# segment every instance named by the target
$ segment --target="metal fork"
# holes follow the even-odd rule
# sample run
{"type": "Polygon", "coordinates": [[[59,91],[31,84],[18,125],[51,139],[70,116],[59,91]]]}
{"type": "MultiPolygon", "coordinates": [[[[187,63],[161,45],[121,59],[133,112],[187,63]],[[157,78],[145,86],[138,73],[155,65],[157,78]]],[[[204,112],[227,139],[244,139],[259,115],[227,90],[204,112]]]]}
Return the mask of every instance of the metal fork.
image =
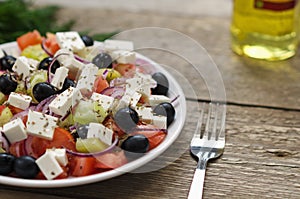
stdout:
{"type": "Polygon", "coordinates": [[[203,194],[203,189],[205,174],[206,167],[208,160],[221,156],[223,153],[225,145],[225,129],[226,109],[226,105],[218,103],[210,103],[208,107],[204,102],[201,110],[196,131],[190,145],[191,154],[197,158],[198,158],[198,162],[190,189],[188,199],[201,199],[203,194]],[[203,124],[205,126],[202,128],[203,124]]]}

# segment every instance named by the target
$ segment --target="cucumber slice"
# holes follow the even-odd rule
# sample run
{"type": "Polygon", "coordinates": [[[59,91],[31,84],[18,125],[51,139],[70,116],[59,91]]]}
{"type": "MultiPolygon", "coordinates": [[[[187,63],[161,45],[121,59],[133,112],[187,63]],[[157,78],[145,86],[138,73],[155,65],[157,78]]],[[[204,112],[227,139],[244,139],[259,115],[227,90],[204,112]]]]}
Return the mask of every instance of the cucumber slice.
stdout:
{"type": "Polygon", "coordinates": [[[75,123],[84,124],[88,124],[92,122],[98,122],[97,116],[96,112],[93,111],[94,106],[92,101],[91,100],[83,101],[84,100],[80,101],[76,107],[74,112],[73,117],[75,123]]]}
{"type": "Polygon", "coordinates": [[[0,104],[2,105],[7,99],[5,95],[1,92],[0,93],[0,104]]]}
{"type": "Polygon", "coordinates": [[[3,109],[1,114],[0,117],[0,125],[1,127],[5,124],[9,122],[13,116],[12,112],[11,111],[8,107],[7,107],[3,109]]]}
{"type": "Polygon", "coordinates": [[[42,48],[40,44],[36,45],[29,46],[22,51],[21,54],[23,56],[25,56],[29,58],[34,59],[38,61],[40,61],[47,57],[48,57],[48,56],[42,48]]]}
{"type": "Polygon", "coordinates": [[[93,102],[93,107],[94,105],[93,109],[96,114],[97,120],[100,123],[102,123],[107,116],[108,114],[108,112],[104,110],[104,108],[97,102],[93,102]]]}
{"type": "Polygon", "coordinates": [[[85,153],[89,153],[100,152],[108,148],[108,145],[103,142],[98,138],[90,138],[84,139],[78,138],[76,142],[76,149],[78,152],[85,153]]]}

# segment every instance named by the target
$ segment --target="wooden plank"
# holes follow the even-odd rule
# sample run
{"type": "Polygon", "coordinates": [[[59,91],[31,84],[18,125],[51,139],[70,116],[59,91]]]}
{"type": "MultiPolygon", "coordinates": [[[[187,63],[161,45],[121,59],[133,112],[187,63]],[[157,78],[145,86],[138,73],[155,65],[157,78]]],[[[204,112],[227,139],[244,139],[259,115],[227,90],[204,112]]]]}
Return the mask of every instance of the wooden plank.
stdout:
{"type": "MultiPolygon", "coordinates": [[[[204,198],[300,198],[300,155],[299,151],[300,139],[300,124],[299,126],[300,113],[296,111],[286,111],[233,106],[228,106],[227,124],[226,131],[226,146],[225,151],[222,157],[209,163],[206,175],[204,190],[204,198]]],[[[41,194],[49,195],[54,194],[58,196],[65,197],[71,196],[78,198],[119,198],[186,198],[192,178],[193,173],[196,163],[191,157],[188,149],[190,138],[193,133],[194,128],[189,125],[193,125],[196,118],[192,116],[195,110],[196,104],[189,102],[190,112],[191,117],[184,128],[183,133],[170,149],[173,153],[175,148],[183,152],[174,162],[172,153],[164,153],[163,158],[152,162],[153,165],[160,164],[163,160],[167,161],[172,160],[167,167],[152,172],[144,173],[129,173],[110,180],[92,184],[70,188],[52,189],[28,189],[5,186],[1,187],[0,190],[6,189],[25,192],[35,192],[41,194]]]]}
{"type": "Polygon", "coordinates": [[[3,199],[30,199],[35,198],[52,199],[67,199],[72,197],[62,197],[51,195],[38,194],[34,192],[26,192],[10,190],[0,189],[0,198],[3,199]]]}
{"type": "MultiPolygon", "coordinates": [[[[124,10],[88,9],[65,8],[60,11],[58,18],[64,21],[75,18],[76,22],[74,29],[79,31],[92,30],[91,34],[95,33],[115,31],[124,31],[131,30],[135,28],[152,27],[162,27],[177,31],[184,34],[205,47],[209,54],[217,65],[221,73],[226,90],[228,101],[246,104],[263,105],[268,105],[292,108],[299,108],[300,100],[300,64],[299,53],[293,58],[285,61],[275,62],[268,62],[245,58],[235,55],[230,48],[230,35],[229,31],[230,23],[230,16],[220,17],[211,15],[197,16],[193,17],[182,15],[175,15],[167,12],[163,14],[158,14],[151,12],[129,12],[124,10]]],[[[152,50],[152,54],[147,54],[160,63],[163,63],[174,68],[186,77],[192,84],[197,94],[198,98],[205,99],[210,99],[205,84],[199,75],[186,61],[177,56],[171,56],[165,52],[152,50]]],[[[189,59],[199,60],[195,63],[204,66],[208,66],[208,61],[200,56],[202,53],[197,50],[189,41],[178,40],[173,36],[163,36],[149,32],[145,29],[145,33],[136,35],[130,34],[127,39],[132,39],[140,41],[144,43],[151,42],[165,49],[175,46],[190,55],[189,59]],[[163,38],[163,42],[158,42],[161,37],[163,38]]],[[[214,84],[213,77],[206,77],[209,84],[214,84]]],[[[190,92],[186,96],[191,97],[190,92]]]]}

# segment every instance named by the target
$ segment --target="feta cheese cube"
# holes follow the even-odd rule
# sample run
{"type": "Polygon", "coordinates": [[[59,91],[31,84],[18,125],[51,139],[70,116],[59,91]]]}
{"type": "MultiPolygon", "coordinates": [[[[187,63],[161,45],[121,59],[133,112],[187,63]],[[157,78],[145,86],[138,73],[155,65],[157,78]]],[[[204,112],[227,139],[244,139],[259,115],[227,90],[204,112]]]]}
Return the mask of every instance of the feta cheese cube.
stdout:
{"type": "Polygon", "coordinates": [[[41,171],[48,180],[51,180],[55,178],[60,175],[63,171],[62,167],[61,167],[53,154],[53,153],[46,152],[40,157],[36,160],[36,164],[37,164],[41,171]]]}
{"type": "Polygon", "coordinates": [[[67,65],[65,63],[69,61],[69,59],[73,59],[75,58],[73,52],[70,51],[66,49],[59,49],[54,55],[54,57],[56,57],[58,62],[63,66],[67,65]]]}
{"type": "Polygon", "coordinates": [[[21,56],[17,58],[15,63],[12,68],[12,70],[18,74],[18,75],[22,77],[22,80],[26,80],[24,79],[31,74],[34,70],[36,70],[39,63],[39,62],[33,59],[28,58],[24,56],[21,56]]]}
{"type": "Polygon", "coordinates": [[[54,113],[61,116],[65,116],[72,107],[74,106],[83,98],[80,92],[77,88],[69,87],[68,89],[56,96],[54,100],[49,104],[49,109],[54,113]]]}
{"type": "Polygon", "coordinates": [[[121,98],[116,106],[115,111],[119,111],[118,110],[129,106],[130,101],[131,97],[129,94],[126,94],[121,97],[123,98],[121,98]]]}
{"type": "Polygon", "coordinates": [[[153,117],[153,113],[152,108],[144,107],[136,107],[136,109],[135,109],[139,116],[142,121],[150,124],[151,122],[152,124],[153,117]]]}
{"type": "Polygon", "coordinates": [[[131,51],[135,50],[134,49],[134,47],[133,42],[129,41],[119,40],[110,40],[108,39],[104,41],[104,49],[107,51],[124,50],[131,51]]]}
{"type": "Polygon", "coordinates": [[[96,102],[101,106],[103,107],[104,111],[106,111],[107,112],[112,106],[114,99],[114,98],[109,96],[100,94],[93,92],[92,97],[91,95],[91,99],[95,102],[96,102]]]}
{"type": "Polygon", "coordinates": [[[130,107],[135,108],[140,99],[142,95],[143,94],[141,94],[137,92],[133,92],[135,93],[131,96],[129,104],[130,107]]]}
{"type": "Polygon", "coordinates": [[[78,52],[84,49],[85,47],[85,45],[80,36],[78,32],[72,31],[68,32],[57,32],[56,34],[56,38],[59,46],[63,49],[67,49],[74,52],[78,52]]]}
{"type": "Polygon", "coordinates": [[[78,52],[78,54],[79,56],[84,58],[86,60],[92,62],[93,58],[98,55],[102,50],[103,52],[104,47],[102,46],[105,44],[101,43],[96,43],[92,46],[87,47],[82,51],[78,52]]]}
{"type": "Polygon", "coordinates": [[[66,67],[69,70],[68,75],[71,79],[76,79],[79,75],[80,70],[84,67],[84,63],[80,62],[81,61],[76,60],[74,55],[73,52],[69,51],[65,49],[60,49],[55,53],[54,57],[57,57],[58,62],[59,62],[62,67],[66,67]]]}
{"type": "Polygon", "coordinates": [[[82,93],[88,93],[93,91],[94,83],[96,79],[98,71],[98,67],[97,67],[93,64],[88,64],[83,67],[85,68],[82,68],[82,71],[78,79],[78,81],[76,87],[76,88],[80,89],[82,93]]]}
{"type": "Polygon", "coordinates": [[[58,118],[48,115],[44,114],[40,112],[32,111],[30,110],[28,114],[28,117],[26,125],[28,134],[32,134],[31,135],[40,137],[48,140],[52,140],[53,138],[54,131],[57,126],[58,118]]]}
{"type": "Polygon", "coordinates": [[[162,95],[152,95],[148,98],[149,100],[150,107],[151,106],[155,106],[161,103],[166,102],[171,103],[171,99],[169,97],[162,95]]]}
{"type": "Polygon", "coordinates": [[[51,86],[52,85],[57,88],[60,89],[62,88],[65,80],[68,75],[69,69],[65,67],[60,67],[56,69],[54,76],[51,82],[51,86]]]}
{"type": "Polygon", "coordinates": [[[68,159],[66,153],[66,149],[59,149],[53,148],[55,149],[46,149],[46,153],[50,153],[54,156],[58,163],[62,166],[66,166],[68,163],[68,159]]]}
{"type": "Polygon", "coordinates": [[[127,92],[129,93],[125,93],[120,100],[116,108],[116,110],[130,106],[130,107],[135,108],[142,95],[143,94],[141,94],[137,92],[132,93],[134,94],[130,94],[133,92],[127,92]]]}
{"type": "Polygon", "coordinates": [[[87,134],[87,138],[98,138],[103,142],[110,146],[112,143],[113,135],[113,131],[111,129],[107,128],[103,125],[99,123],[90,123],[89,126],[87,134]]]}
{"type": "Polygon", "coordinates": [[[118,51],[114,51],[111,53],[112,59],[117,61],[117,63],[124,64],[134,64],[136,61],[136,54],[137,53],[128,51],[120,50],[116,50],[118,51]]]}
{"type": "Polygon", "coordinates": [[[14,120],[9,122],[9,123],[4,124],[3,128],[3,132],[10,143],[14,143],[25,139],[27,138],[27,135],[25,126],[20,118],[18,118],[14,120]]]}
{"type": "Polygon", "coordinates": [[[153,88],[155,87],[157,83],[156,82],[151,76],[151,75],[139,73],[137,72],[133,78],[126,80],[126,92],[129,92],[136,91],[148,97],[150,97],[151,93],[151,88],[153,88]]]}
{"type": "Polygon", "coordinates": [[[8,103],[13,106],[24,110],[28,108],[32,100],[32,98],[30,96],[23,94],[12,92],[11,92],[8,99],[8,103]]]}
{"type": "Polygon", "coordinates": [[[150,96],[151,94],[151,85],[147,79],[139,78],[132,78],[127,80],[126,81],[126,92],[130,92],[135,91],[147,96],[150,96]]]}
{"type": "Polygon", "coordinates": [[[99,135],[99,133],[103,133],[104,132],[106,127],[103,124],[99,123],[90,123],[88,128],[87,137],[88,138],[97,138],[101,137],[99,135]]]}
{"type": "Polygon", "coordinates": [[[152,124],[160,129],[167,129],[167,117],[159,115],[158,116],[154,115],[152,119],[152,124]]]}

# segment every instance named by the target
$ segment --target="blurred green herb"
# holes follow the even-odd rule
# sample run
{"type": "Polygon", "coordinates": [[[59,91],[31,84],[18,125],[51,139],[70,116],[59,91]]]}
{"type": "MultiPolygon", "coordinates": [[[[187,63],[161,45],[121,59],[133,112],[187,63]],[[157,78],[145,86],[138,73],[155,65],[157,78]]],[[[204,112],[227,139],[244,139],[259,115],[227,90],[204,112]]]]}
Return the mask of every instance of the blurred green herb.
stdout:
{"type": "MultiPolygon", "coordinates": [[[[26,0],[0,0],[0,43],[10,42],[16,40],[16,38],[25,33],[31,31],[35,29],[39,31],[43,35],[49,32],[67,31],[71,29],[75,22],[74,20],[66,21],[68,22],[58,25],[56,15],[60,8],[57,6],[53,6],[33,7],[30,1],[26,0]]],[[[102,41],[116,34],[118,32],[113,32],[111,33],[101,33],[93,35],[94,40],[102,41]]],[[[87,34],[89,32],[84,32],[87,34]]]]}
{"type": "Polygon", "coordinates": [[[116,31],[115,32],[107,33],[101,33],[92,35],[93,39],[97,41],[103,41],[112,37],[118,33],[120,32],[116,31]]]}
{"type": "Polygon", "coordinates": [[[47,6],[36,8],[32,8],[30,1],[18,0],[5,0],[0,2],[0,43],[8,42],[15,40],[19,36],[29,31],[36,29],[43,35],[47,32],[51,32],[64,31],[69,30],[73,25],[75,21],[71,20],[63,24],[58,25],[55,18],[56,14],[59,9],[57,6],[47,6]]]}

